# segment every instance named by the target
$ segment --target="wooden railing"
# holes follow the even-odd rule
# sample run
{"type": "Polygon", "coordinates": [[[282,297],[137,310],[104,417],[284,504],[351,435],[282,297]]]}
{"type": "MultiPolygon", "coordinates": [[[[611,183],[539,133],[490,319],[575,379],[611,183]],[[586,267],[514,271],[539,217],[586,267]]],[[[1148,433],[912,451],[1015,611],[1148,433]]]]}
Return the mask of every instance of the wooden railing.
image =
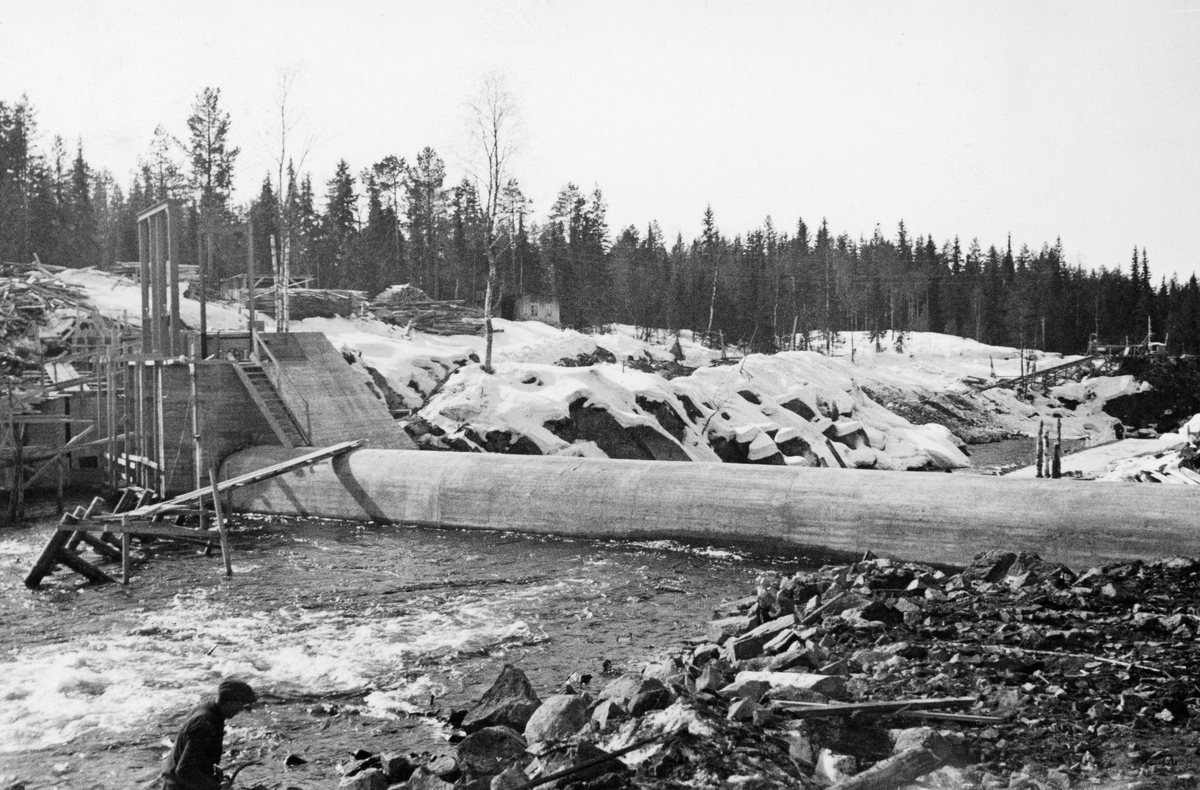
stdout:
{"type": "Polygon", "coordinates": [[[310,445],[312,432],[310,406],[300,390],[289,378],[269,347],[261,338],[261,333],[254,332],[253,336],[255,348],[251,356],[267,373],[290,412],[294,413],[290,405],[294,398],[304,405],[304,426],[299,425],[297,420],[293,420],[304,441],[310,445]],[[270,370],[265,363],[270,362],[270,370]]]}

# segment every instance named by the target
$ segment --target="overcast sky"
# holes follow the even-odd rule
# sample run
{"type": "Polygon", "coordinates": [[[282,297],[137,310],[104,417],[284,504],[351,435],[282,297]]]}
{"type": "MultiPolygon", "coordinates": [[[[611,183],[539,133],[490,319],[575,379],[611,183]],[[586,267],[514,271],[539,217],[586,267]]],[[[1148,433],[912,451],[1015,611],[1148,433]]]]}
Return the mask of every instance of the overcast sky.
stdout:
{"type": "Polygon", "coordinates": [[[1153,276],[1192,274],[1200,260],[1200,0],[1101,2],[645,2],[420,2],[172,2],[0,0],[0,101],[29,95],[44,134],[82,140],[86,159],[126,183],[160,123],[183,138],[191,102],[204,86],[220,87],[239,147],[235,199],[251,200],[271,164],[270,132],[281,71],[296,72],[290,105],[304,113],[304,135],[315,140],[305,163],[320,194],[341,157],[357,172],[390,153],[412,159],[427,145],[444,156],[453,183],[468,157],[465,104],[489,71],[503,72],[522,116],[524,130],[515,171],[540,220],[564,183],[603,189],[612,229],[657,219],[668,236],[697,237],[708,204],[728,237],[760,226],[769,214],[781,230],[827,218],[833,231],[869,237],[877,224],[891,237],[902,218],[913,233],[1002,245],[1011,231],[1015,249],[1061,238],[1071,263],[1126,268],[1134,245],[1147,248],[1153,276]]]}

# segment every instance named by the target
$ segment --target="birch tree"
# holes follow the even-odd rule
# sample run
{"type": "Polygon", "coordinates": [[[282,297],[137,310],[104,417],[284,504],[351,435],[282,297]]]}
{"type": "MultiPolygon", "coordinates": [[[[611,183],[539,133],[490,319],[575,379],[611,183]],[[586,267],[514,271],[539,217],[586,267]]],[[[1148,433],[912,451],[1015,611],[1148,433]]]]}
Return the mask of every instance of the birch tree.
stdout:
{"type": "Polygon", "coordinates": [[[475,179],[479,195],[488,268],[484,305],[485,331],[486,336],[484,370],[492,374],[493,314],[497,293],[497,266],[500,256],[512,243],[512,230],[499,227],[503,210],[502,194],[509,181],[512,159],[515,152],[518,120],[515,104],[500,75],[491,73],[484,80],[479,92],[470,104],[473,125],[472,134],[479,165],[483,172],[475,172],[475,179]]]}

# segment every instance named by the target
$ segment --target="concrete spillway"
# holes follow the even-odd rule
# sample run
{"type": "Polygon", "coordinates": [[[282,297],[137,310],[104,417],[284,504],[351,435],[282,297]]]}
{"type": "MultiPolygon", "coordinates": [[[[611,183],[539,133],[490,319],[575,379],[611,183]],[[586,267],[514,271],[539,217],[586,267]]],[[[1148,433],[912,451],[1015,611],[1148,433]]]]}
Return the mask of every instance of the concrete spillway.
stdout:
{"type": "MultiPolygon", "coordinates": [[[[254,512],[444,527],[506,530],[595,538],[637,539],[658,538],[744,543],[798,551],[864,552],[934,563],[965,564],[979,551],[995,548],[1033,551],[1077,569],[1106,562],[1200,554],[1200,487],[1163,485],[1008,479],[983,476],[672,462],[628,461],[365,449],[235,491],[234,508],[254,512]]],[[[243,474],[296,455],[299,450],[257,446],[229,457],[222,476],[243,474]]]]}

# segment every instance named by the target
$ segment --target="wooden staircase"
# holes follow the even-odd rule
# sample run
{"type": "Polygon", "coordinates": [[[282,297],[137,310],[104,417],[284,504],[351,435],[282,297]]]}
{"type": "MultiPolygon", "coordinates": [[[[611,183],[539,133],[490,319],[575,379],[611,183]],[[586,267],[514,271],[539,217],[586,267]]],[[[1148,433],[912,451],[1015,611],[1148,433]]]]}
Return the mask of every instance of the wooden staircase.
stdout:
{"type": "Polygon", "coordinates": [[[280,441],[286,446],[295,447],[309,446],[309,442],[292,415],[269,376],[260,364],[253,362],[237,362],[236,368],[240,377],[280,441]]]}

